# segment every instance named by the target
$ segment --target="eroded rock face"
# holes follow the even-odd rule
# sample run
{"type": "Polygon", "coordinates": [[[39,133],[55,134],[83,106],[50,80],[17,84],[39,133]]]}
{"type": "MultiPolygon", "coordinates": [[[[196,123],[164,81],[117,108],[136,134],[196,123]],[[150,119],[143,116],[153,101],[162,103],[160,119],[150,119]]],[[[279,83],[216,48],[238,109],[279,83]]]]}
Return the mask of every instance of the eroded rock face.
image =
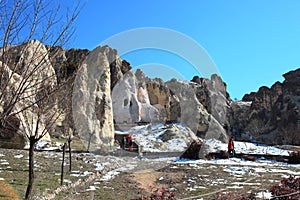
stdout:
{"type": "MultiPolygon", "coordinates": [[[[136,122],[140,121],[140,117],[139,104],[137,97],[137,91],[135,78],[133,73],[131,72],[127,72],[121,81],[120,79],[115,86],[112,91],[113,106],[114,114],[114,119],[117,125],[121,126],[124,125],[134,126],[136,122]]],[[[124,128],[120,127],[118,127],[122,129],[124,128]]]]}
{"type": "Polygon", "coordinates": [[[170,91],[166,86],[162,80],[157,78],[155,79],[151,79],[145,76],[141,70],[137,70],[135,74],[138,83],[138,87],[140,91],[145,91],[143,92],[147,94],[146,97],[147,101],[144,103],[142,103],[141,112],[141,114],[146,117],[141,118],[142,121],[149,122],[158,122],[163,123],[169,120],[170,120],[170,101],[172,98],[172,94],[171,96],[170,91]],[[153,113],[155,117],[150,117],[152,116],[148,114],[148,110],[149,111],[153,113]]]}
{"type": "Polygon", "coordinates": [[[300,69],[284,74],[285,79],[283,83],[277,82],[270,88],[266,87],[261,87],[258,92],[247,95],[244,96],[243,100],[252,100],[252,103],[248,107],[243,106],[239,108],[232,106],[233,110],[233,118],[231,122],[232,127],[237,129],[240,132],[249,132],[259,143],[274,144],[300,144],[299,132],[300,130],[300,88],[300,69]]]}
{"type": "Polygon", "coordinates": [[[0,130],[1,128],[1,140],[4,139],[3,144],[8,144],[7,148],[22,148],[26,146],[27,142],[27,138],[35,134],[37,138],[40,134],[46,135],[42,138],[45,140],[50,140],[50,134],[51,130],[47,124],[49,116],[52,116],[57,110],[55,98],[51,97],[47,98],[42,98],[45,92],[49,91],[56,86],[57,83],[55,73],[50,63],[47,50],[44,45],[37,41],[30,41],[22,45],[9,47],[8,52],[14,52],[11,57],[7,60],[2,57],[3,61],[7,61],[6,63],[0,62],[1,70],[3,74],[2,80],[7,80],[6,85],[2,85],[1,114],[2,119],[0,130]],[[48,109],[43,109],[46,105],[53,104],[54,106],[48,109]],[[9,60],[15,57],[15,60],[9,60]],[[15,101],[15,104],[10,103],[15,101]],[[16,92],[21,90],[23,92],[16,92]],[[6,65],[7,62],[10,66],[6,65]]]}
{"type": "Polygon", "coordinates": [[[114,132],[113,117],[111,93],[110,86],[111,82],[110,69],[110,62],[115,56],[115,52],[110,48],[100,46],[90,52],[83,64],[79,70],[74,83],[74,89],[72,101],[72,106],[74,123],[79,136],[85,141],[86,141],[89,149],[93,148],[100,145],[111,145],[114,141],[114,132]]]}
{"type": "MultiPolygon", "coordinates": [[[[226,88],[224,91],[224,85],[223,81],[219,82],[216,82],[216,77],[213,75],[211,80],[207,79],[199,79],[195,76],[192,82],[186,81],[177,81],[174,79],[166,83],[167,87],[178,97],[179,100],[180,114],[181,112],[179,121],[187,125],[193,132],[197,133],[198,136],[202,138],[208,139],[212,138],[219,139],[224,142],[227,141],[227,134],[225,129],[223,128],[224,124],[227,124],[227,107],[228,101],[223,93],[226,92],[226,88]],[[217,87],[217,84],[219,84],[223,87],[217,87]]],[[[217,80],[220,81],[221,80],[218,76],[217,80]]]]}
{"type": "Polygon", "coordinates": [[[228,104],[228,95],[226,91],[226,86],[219,76],[213,75],[211,80],[205,79],[195,78],[194,82],[186,81],[178,81],[174,79],[164,83],[161,79],[149,79],[142,71],[138,69],[134,75],[130,70],[120,79],[113,89],[112,94],[114,115],[114,119],[119,129],[126,129],[126,125],[130,124],[134,127],[136,122],[156,123],[179,122],[184,124],[200,137],[209,138],[216,138],[227,142],[227,134],[223,126],[229,123],[227,114],[228,104]]]}
{"type": "Polygon", "coordinates": [[[57,99],[60,99],[62,95],[65,101],[59,101],[57,106],[60,109],[68,112],[64,112],[64,117],[56,127],[55,130],[50,135],[57,137],[66,136],[66,137],[70,134],[78,134],[75,130],[72,113],[72,98],[73,84],[76,74],[86,57],[90,51],[85,49],[71,49],[67,50],[60,47],[55,47],[47,46],[50,61],[55,71],[57,79],[58,84],[63,86],[61,87],[59,92],[55,94],[57,99]]]}
{"type": "Polygon", "coordinates": [[[84,49],[72,49],[66,50],[60,47],[51,47],[49,46],[47,47],[50,60],[51,63],[56,73],[58,83],[60,83],[64,81],[70,77],[78,70],[82,63],[85,59],[89,52],[88,50],[84,49]]]}
{"type": "Polygon", "coordinates": [[[140,79],[136,77],[131,70],[125,73],[122,78],[116,84],[112,91],[113,106],[114,114],[114,118],[116,125],[120,129],[124,129],[126,130],[134,126],[139,122],[145,122],[149,123],[158,122],[162,122],[162,118],[160,114],[160,108],[157,104],[153,105],[151,104],[151,100],[149,96],[149,93],[147,89],[147,84],[140,79]]]}
{"type": "MultiPolygon", "coordinates": [[[[17,70],[12,88],[22,79],[21,73],[27,68],[25,66],[31,56],[37,56],[44,59],[45,69],[34,76],[32,82],[43,79],[48,76],[54,77],[42,83],[50,87],[63,83],[75,74],[78,75],[62,87],[59,95],[61,96],[73,90],[72,96],[65,95],[66,102],[56,102],[57,104],[50,113],[54,112],[58,109],[64,110],[63,116],[57,123],[54,129],[48,130],[51,135],[59,136],[73,132],[88,142],[91,148],[105,144],[113,144],[114,128],[127,130],[139,123],[158,123],[179,122],[186,125],[199,136],[205,138],[215,138],[226,141],[227,134],[223,126],[228,123],[227,111],[229,96],[226,91],[226,85],[219,76],[213,75],[210,80],[197,77],[193,77],[193,82],[172,80],[165,82],[160,79],[150,79],[139,69],[134,74],[129,63],[118,56],[116,51],[107,46],[97,48],[93,51],[75,49],[65,50],[59,47],[45,47],[36,41],[28,43],[28,49],[33,48],[38,49],[38,53],[34,55],[32,50],[26,52],[18,46],[9,49],[12,53],[11,59],[21,61],[16,63],[17,70]]],[[[50,101],[55,102],[59,96],[52,96],[50,101]]]]}

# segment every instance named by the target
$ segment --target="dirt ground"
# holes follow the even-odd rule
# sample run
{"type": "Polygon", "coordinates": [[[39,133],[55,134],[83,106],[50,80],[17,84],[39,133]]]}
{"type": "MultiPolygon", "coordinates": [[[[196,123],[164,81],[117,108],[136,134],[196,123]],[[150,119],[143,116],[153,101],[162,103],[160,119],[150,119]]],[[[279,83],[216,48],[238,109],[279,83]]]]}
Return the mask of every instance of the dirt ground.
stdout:
{"type": "MultiPolygon", "coordinates": [[[[245,194],[254,193],[256,194],[268,191],[275,184],[279,184],[282,176],[296,175],[300,176],[300,167],[295,165],[289,165],[285,163],[275,163],[267,161],[243,162],[239,162],[239,160],[233,160],[234,162],[220,164],[220,160],[204,161],[185,161],[180,160],[174,161],[175,157],[167,158],[148,158],[140,159],[134,155],[126,156],[99,155],[78,153],[72,155],[72,171],[68,171],[69,166],[68,159],[65,165],[64,185],[60,187],[61,157],[61,152],[36,152],[35,159],[36,180],[34,186],[33,199],[64,199],[81,200],[101,199],[110,200],[120,199],[124,200],[143,199],[150,199],[152,194],[168,191],[168,194],[173,193],[177,199],[217,199],[221,194],[230,193],[245,194]]],[[[27,183],[27,172],[28,156],[27,151],[0,149],[0,178],[13,187],[20,197],[24,197],[27,183]]],[[[262,196],[255,199],[267,199],[262,196]]]]}

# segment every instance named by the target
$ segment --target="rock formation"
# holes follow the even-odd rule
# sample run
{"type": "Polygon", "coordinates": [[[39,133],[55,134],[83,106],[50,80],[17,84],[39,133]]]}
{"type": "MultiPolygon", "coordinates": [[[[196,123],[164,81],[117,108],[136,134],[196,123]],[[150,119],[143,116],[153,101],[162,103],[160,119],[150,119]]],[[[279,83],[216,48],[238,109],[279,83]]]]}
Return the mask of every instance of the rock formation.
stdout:
{"type": "Polygon", "coordinates": [[[300,128],[300,69],[289,72],[283,75],[285,79],[283,83],[277,82],[270,88],[264,86],[260,88],[258,92],[249,94],[243,97],[243,101],[251,101],[251,103],[235,102],[231,104],[232,109],[231,126],[238,132],[248,132],[258,143],[273,144],[299,144],[300,142],[299,134],[300,128]]]}
{"type": "MultiPolygon", "coordinates": [[[[300,69],[284,74],[285,81],[283,83],[277,82],[270,88],[262,86],[258,91],[244,96],[243,101],[231,101],[226,89],[226,85],[218,75],[212,75],[210,79],[202,78],[196,76],[190,81],[181,81],[173,79],[166,82],[158,78],[153,79],[149,78],[140,70],[133,71],[130,63],[120,58],[117,51],[107,46],[98,47],[93,51],[77,49],[65,50],[59,47],[46,47],[37,41],[32,41],[20,45],[7,48],[7,57],[4,59],[0,52],[3,72],[12,77],[5,92],[12,96],[22,81],[26,71],[31,70],[37,65],[41,66],[40,70],[36,70],[28,79],[30,86],[33,90],[26,91],[26,101],[20,101],[16,104],[15,111],[37,100],[45,91],[61,85],[60,91],[46,100],[39,101],[30,109],[17,115],[6,118],[9,123],[0,127],[0,139],[8,143],[17,140],[24,146],[26,140],[21,133],[31,134],[24,122],[34,124],[38,117],[37,110],[51,103],[57,104],[45,112],[40,129],[47,129],[46,137],[67,135],[70,131],[87,141],[89,147],[93,148],[114,142],[114,129],[127,130],[141,123],[167,123],[176,122],[188,127],[199,137],[205,139],[214,138],[227,142],[230,128],[238,137],[241,132],[241,140],[255,140],[260,143],[275,144],[300,144],[298,135],[300,123],[299,105],[300,99],[300,69]],[[62,110],[62,115],[51,129],[44,123],[46,120],[45,116],[49,115],[62,110]],[[30,122],[25,118],[30,118],[34,121],[30,122]],[[63,95],[64,101],[59,100],[63,95]]],[[[6,100],[1,98],[0,113],[4,113],[6,100]]]]}
{"type": "Polygon", "coordinates": [[[47,129],[49,120],[48,117],[53,116],[57,109],[55,99],[54,97],[44,98],[44,94],[52,90],[56,85],[56,78],[54,70],[51,65],[48,57],[48,53],[44,45],[37,41],[30,41],[20,46],[13,46],[7,49],[7,52],[15,52],[12,54],[8,54],[1,55],[1,71],[2,75],[1,90],[1,134],[1,140],[3,137],[3,142],[1,146],[9,148],[22,147],[26,146],[28,137],[35,135],[37,138],[40,135],[45,135],[44,140],[50,140],[49,129],[47,129]],[[51,103],[53,106],[45,108],[51,103]],[[13,63],[11,58],[15,58],[13,63]]]}
{"type": "MultiPolygon", "coordinates": [[[[47,130],[52,135],[57,137],[69,133],[69,130],[75,134],[79,135],[86,140],[98,145],[102,143],[112,143],[114,134],[114,121],[116,126],[135,126],[137,122],[164,122],[168,120],[177,119],[178,112],[176,106],[178,102],[174,97],[170,98],[169,89],[162,85],[163,81],[152,80],[138,72],[134,74],[129,63],[119,58],[116,51],[106,46],[97,48],[93,51],[73,49],[65,50],[59,47],[46,47],[36,41],[31,41],[27,44],[11,47],[9,50],[9,59],[5,59],[15,71],[19,73],[13,76],[19,80],[23,71],[27,71],[25,66],[34,66],[35,62],[40,62],[47,68],[42,67],[43,71],[38,73],[40,77],[34,75],[31,82],[35,84],[38,80],[45,85],[38,87],[44,89],[57,84],[61,84],[60,91],[52,95],[50,100],[56,104],[50,114],[59,110],[63,111],[62,116],[56,124],[51,129],[47,130]],[[36,59],[32,62],[28,61],[33,54],[41,60],[36,59]],[[57,101],[62,95],[65,101],[57,101]],[[76,75],[76,80],[71,76],[76,75]],[[71,96],[70,91],[75,91],[71,96]],[[25,51],[25,49],[33,49],[29,51],[25,51]],[[111,95],[114,97],[112,101],[111,95]],[[46,77],[53,77],[50,79],[46,77]],[[84,61],[83,65],[80,64],[84,61]]],[[[19,120],[25,120],[25,112],[20,114],[19,120]]],[[[36,106],[40,107],[45,106],[46,101],[42,104],[36,106]]],[[[35,111],[31,111],[30,115],[35,115],[35,111]]],[[[19,126],[18,131],[21,130],[19,126]]]]}
{"type": "Polygon", "coordinates": [[[110,64],[116,57],[115,51],[108,47],[102,47],[100,46],[89,53],[78,72],[74,83],[74,87],[72,99],[72,108],[74,124],[78,134],[86,143],[89,150],[103,144],[106,145],[111,145],[114,141],[114,132],[113,117],[111,93],[111,87],[110,64]]]}
{"type": "Polygon", "coordinates": [[[217,138],[227,142],[227,134],[223,126],[228,123],[228,106],[229,96],[226,91],[226,85],[219,76],[213,75],[211,80],[194,77],[193,81],[178,81],[174,79],[164,83],[161,79],[149,79],[142,71],[138,69],[134,75],[130,69],[118,81],[112,90],[112,94],[114,115],[114,119],[118,129],[128,130],[132,126],[136,126],[136,122],[153,123],[179,122],[187,126],[200,137],[213,138],[217,138]]]}

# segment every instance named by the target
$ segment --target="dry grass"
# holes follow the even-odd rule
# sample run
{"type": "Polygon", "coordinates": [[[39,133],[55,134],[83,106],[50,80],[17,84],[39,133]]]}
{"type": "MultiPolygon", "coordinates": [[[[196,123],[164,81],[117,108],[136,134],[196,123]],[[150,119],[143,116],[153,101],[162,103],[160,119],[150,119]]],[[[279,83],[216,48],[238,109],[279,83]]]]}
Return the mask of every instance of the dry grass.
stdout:
{"type": "MultiPolygon", "coordinates": [[[[87,190],[91,185],[97,188],[94,192],[94,199],[104,199],[108,200],[119,199],[136,199],[140,197],[140,187],[147,189],[149,185],[159,188],[174,188],[176,197],[183,199],[187,199],[193,197],[197,198],[210,199],[215,199],[218,193],[222,193],[235,192],[239,194],[256,193],[269,190],[275,184],[279,183],[282,176],[287,176],[292,171],[296,172],[300,169],[286,164],[276,165],[272,164],[259,166],[259,163],[253,163],[253,166],[233,165],[222,165],[211,163],[173,163],[167,166],[158,168],[156,167],[159,163],[152,161],[135,160],[128,158],[123,158],[121,161],[115,158],[103,157],[95,159],[95,157],[88,154],[73,154],[73,172],[68,172],[68,165],[65,166],[65,180],[74,183],[81,180],[82,184],[64,190],[55,196],[54,200],[67,199],[72,199],[77,200],[86,199],[90,199],[91,193],[87,190]],[[139,166],[138,171],[128,171],[122,172],[114,178],[109,180],[101,180],[101,177],[105,175],[106,171],[99,171],[99,176],[89,182],[84,180],[90,176],[82,176],[85,171],[96,173],[94,162],[109,163],[109,171],[114,170],[110,167],[114,164],[118,168],[129,164],[139,166]],[[235,169],[236,173],[230,173],[227,169],[235,169]],[[148,166],[152,162],[152,167],[148,166]],[[81,176],[73,176],[77,174],[81,176]]],[[[33,193],[36,200],[49,194],[53,194],[56,189],[60,187],[61,152],[36,152],[35,158],[36,162],[35,168],[36,172],[36,179],[33,193]]],[[[0,149],[0,178],[2,178],[14,188],[19,196],[24,197],[27,183],[28,155],[27,151],[16,150],[0,149]],[[19,155],[24,156],[18,159],[19,155]]],[[[4,197],[4,192],[0,191],[0,199],[14,199],[14,197],[4,197]]],[[[5,189],[9,193],[15,194],[15,192],[5,189]]],[[[68,182],[64,182],[66,186],[70,185],[68,182]]],[[[0,185],[0,188],[6,188],[0,185]]]]}
{"type": "Polygon", "coordinates": [[[13,188],[8,184],[3,181],[0,180],[0,199],[3,200],[19,200],[21,199],[17,194],[13,188]]]}

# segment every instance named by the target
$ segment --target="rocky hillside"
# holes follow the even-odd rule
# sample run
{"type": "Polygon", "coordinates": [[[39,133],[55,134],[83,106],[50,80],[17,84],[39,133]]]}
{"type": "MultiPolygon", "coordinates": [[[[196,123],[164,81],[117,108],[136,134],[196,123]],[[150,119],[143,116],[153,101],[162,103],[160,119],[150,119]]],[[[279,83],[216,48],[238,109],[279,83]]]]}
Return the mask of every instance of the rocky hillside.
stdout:
{"type": "MultiPolygon", "coordinates": [[[[37,41],[32,41],[25,44],[11,47],[7,59],[2,56],[2,61],[19,77],[25,76],[24,73],[31,65],[30,59],[26,59],[31,55],[40,54],[47,68],[51,73],[45,74],[53,85],[62,85],[59,92],[52,97],[64,96],[64,101],[57,101],[54,107],[63,112],[59,122],[47,131],[52,136],[60,136],[72,133],[89,141],[89,145],[99,146],[103,143],[113,143],[114,129],[127,130],[141,123],[160,123],[179,122],[188,127],[197,135],[204,138],[217,138],[227,141],[227,134],[223,126],[228,123],[228,108],[229,96],[226,90],[226,85],[219,76],[213,75],[210,80],[196,77],[191,81],[179,81],[175,79],[165,82],[160,79],[150,79],[140,70],[133,71],[129,63],[118,56],[117,51],[107,46],[99,47],[92,51],[76,49],[65,50],[59,47],[46,47],[37,41]],[[22,66],[22,68],[16,70],[16,66],[22,66]],[[32,49],[30,53],[26,53],[28,49],[32,49]]],[[[8,135],[6,128],[1,129],[0,139],[8,144],[14,144],[17,136],[24,139],[24,133],[19,126],[15,126],[8,135]]],[[[14,145],[6,145],[2,143],[1,147],[14,147],[14,145]]],[[[18,116],[16,121],[21,122],[25,120],[18,116]]],[[[33,112],[29,114],[34,117],[38,114],[33,112]]],[[[39,80],[39,75],[34,78],[39,80]]],[[[5,98],[0,100],[5,103],[5,98]]],[[[9,84],[18,84],[14,82],[9,84]]],[[[39,107],[43,105],[34,105],[39,107]]]]}
{"type": "Polygon", "coordinates": [[[299,135],[300,131],[300,69],[289,72],[283,75],[285,79],[282,83],[277,82],[269,88],[264,86],[259,89],[259,91],[247,94],[243,97],[243,102],[233,102],[231,105],[232,110],[231,123],[232,128],[241,133],[248,132],[247,137],[244,133],[242,136],[245,140],[251,136],[260,143],[271,144],[289,144],[300,145],[300,139],[299,135]]]}
{"type": "Polygon", "coordinates": [[[114,141],[114,130],[127,131],[140,124],[157,123],[165,124],[175,122],[187,127],[196,135],[204,139],[216,138],[226,142],[230,130],[245,140],[254,139],[261,143],[276,144],[300,144],[300,140],[296,133],[299,132],[300,70],[293,71],[284,75],[285,79],[283,83],[276,82],[271,88],[261,87],[258,92],[245,95],[242,101],[231,101],[226,89],[226,85],[218,75],[212,75],[210,79],[201,78],[196,76],[190,81],[185,81],[173,79],[166,82],[158,78],[150,79],[139,69],[134,72],[130,63],[120,58],[117,51],[107,46],[100,46],[92,51],[77,49],[66,50],[59,47],[46,47],[37,41],[31,41],[22,45],[9,47],[5,56],[1,55],[1,67],[9,80],[5,88],[2,84],[1,107],[1,116],[5,113],[7,104],[22,82],[27,81],[34,89],[21,94],[14,109],[28,107],[28,97],[32,103],[38,98],[41,93],[55,87],[60,88],[45,102],[36,102],[32,108],[16,115],[5,117],[8,123],[0,125],[0,133],[1,147],[16,147],[23,148],[26,144],[26,135],[30,134],[30,124],[35,124],[36,119],[42,114],[41,126],[39,127],[47,130],[46,138],[65,136],[70,134],[77,135],[86,141],[86,145],[93,148],[106,144],[111,145],[114,141]],[[47,116],[56,112],[62,114],[51,127],[47,125],[47,116]],[[30,79],[25,74],[41,63],[43,67],[38,70],[34,70],[30,79]],[[50,110],[41,113],[42,108],[50,105],[54,103],[50,110]]]}

